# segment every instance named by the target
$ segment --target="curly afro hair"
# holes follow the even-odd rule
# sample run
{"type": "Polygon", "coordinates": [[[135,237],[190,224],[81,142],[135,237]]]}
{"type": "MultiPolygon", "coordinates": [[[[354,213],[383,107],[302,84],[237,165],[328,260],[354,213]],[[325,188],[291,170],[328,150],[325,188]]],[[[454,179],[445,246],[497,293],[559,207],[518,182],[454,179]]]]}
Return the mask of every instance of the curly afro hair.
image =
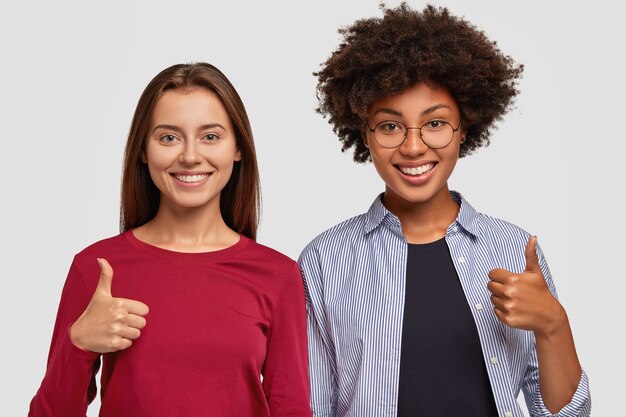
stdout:
{"type": "Polygon", "coordinates": [[[344,39],[338,48],[314,75],[318,77],[317,94],[319,101],[317,112],[326,117],[343,144],[342,152],[354,146],[354,161],[359,162],[371,161],[371,157],[361,135],[367,116],[367,107],[375,100],[400,93],[419,81],[430,82],[447,89],[455,99],[461,110],[462,123],[467,130],[467,137],[460,150],[460,158],[480,147],[488,145],[493,125],[509,110],[518,91],[517,82],[523,72],[523,65],[517,65],[510,56],[504,55],[485,34],[467,21],[451,15],[447,9],[427,5],[421,13],[412,9],[405,3],[393,9],[384,9],[384,17],[358,20],[353,25],[339,30],[344,39]]]}

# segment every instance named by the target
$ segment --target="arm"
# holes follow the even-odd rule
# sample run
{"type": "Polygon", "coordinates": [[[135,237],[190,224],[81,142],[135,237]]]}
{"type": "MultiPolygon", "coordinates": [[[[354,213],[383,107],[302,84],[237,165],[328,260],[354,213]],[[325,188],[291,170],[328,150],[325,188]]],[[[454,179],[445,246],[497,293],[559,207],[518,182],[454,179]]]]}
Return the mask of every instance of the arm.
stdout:
{"type": "Polygon", "coordinates": [[[96,397],[96,386],[95,375],[99,367],[99,354],[83,350],[75,346],[69,338],[69,328],[71,323],[78,319],[89,303],[90,297],[86,288],[83,275],[75,259],[70,269],[63,291],[58,311],[48,358],[46,374],[37,393],[30,403],[29,417],[52,416],[72,417],[85,416],[88,404],[96,397]]]}
{"type": "Polygon", "coordinates": [[[311,385],[311,407],[316,417],[336,417],[338,395],[334,350],[330,336],[326,328],[326,318],[321,281],[321,273],[318,261],[312,254],[311,246],[304,251],[299,261],[304,280],[306,300],[309,360],[309,369],[311,385]]]}
{"type": "Polygon", "coordinates": [[[298,267],[295,263],[290,273],[288,282],[282,291],[273,309],[268,336],[266,360],[263,369],[263,386],[269,405],[271,417],[287,416],[292,417],[311,417],[311,412],[309,402],[309,383],[307,369],[307,344],[304,296],[301,276],[298,267]]]}
{"type": "Polygon", "coordinates": [[[61,416],[65,417],[84,416],[88,405],[95,398],[96,392],[95,376],[100,366],[100,353],[112,352],[130,347],[135,339],[140,336],[140,330],[147,324],[143,316],[148,313],[148,307],[141,302],[113,297],[111,293],[113,270],[105,259],[98,260],[101,267],[101,274],[95,291],[87,289],[84,274],[75,258],[68,275],[61,300],[48,361],[47,371],[38,393],[32,400],[29,416],[61,416]]]}
{"type": "Polygon", "coordinates": [[[549,270],[541,252],[536,245],[536,237],[531,237],[526,247],[526,267],[522,274],[516,274],[500,269],[493,270],[489,274],[491,281],[488,285],[491,292],[495,313],[499,320],[511,327],[532,331],[535,337],[536,349],[528,367],[524,388],[531,415],[536,416],[556,415],[561,416],[588,416],[590,411],[590,400],[586,376],[582,371],[576,352],[573,338],[566,312],[557,299],[549,270]]]}

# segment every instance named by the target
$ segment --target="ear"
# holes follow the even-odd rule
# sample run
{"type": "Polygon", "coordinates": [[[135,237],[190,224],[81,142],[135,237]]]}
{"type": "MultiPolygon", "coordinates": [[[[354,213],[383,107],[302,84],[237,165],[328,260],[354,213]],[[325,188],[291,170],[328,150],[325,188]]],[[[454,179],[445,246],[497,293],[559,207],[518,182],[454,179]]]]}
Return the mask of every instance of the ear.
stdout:
{"type": "Polygon", "coordinates": [[[147,164],[147,158],[144,151],[142,150],[139,155],[140,159],[142,163],[147,164]]]}
{"type": "Polygon", "coordinates": [[[237,149],[234,159],[235,162],[237,162],[241,161],[242,158],[241,153],[239,149],[237,149]]]}
{"type": "Polygon", "coordinates": [[[463,128],[460,133],[460,143],[463,144],[467,139],[467,128],[463,128]]]}

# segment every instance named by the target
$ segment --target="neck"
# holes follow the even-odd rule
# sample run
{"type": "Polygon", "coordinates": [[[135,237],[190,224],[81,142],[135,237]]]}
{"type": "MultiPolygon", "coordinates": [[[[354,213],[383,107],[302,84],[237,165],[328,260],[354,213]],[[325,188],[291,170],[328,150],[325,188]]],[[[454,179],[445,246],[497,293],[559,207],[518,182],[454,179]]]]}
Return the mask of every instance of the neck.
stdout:
{"type": "Polygon", "coordinates": [[[383,201],[386,208],[392,213],[397,216],[400,221],[404,235],[408,243],[429,243],[440,239],[445,236],[448,226],[455,221],[458,214],[459,208],[458,204],[453,200],[446,185],[435,195],[427,201],[419,202],[413,202],[405,200],[394,193],[388,187],[385,193],[383,201]]]}
{"type": "Polygon", "coordinates": [[[186,208],[172,205],[162,201],[155,217],[149,222],[134,230],[135,236],[140,240],[161,248],[182,252],[208,252],[223,249],[236,243],[239,239],[239,234],[228,227],[222,218],[219,206],[219,198],[203,207],[186,208]]]}

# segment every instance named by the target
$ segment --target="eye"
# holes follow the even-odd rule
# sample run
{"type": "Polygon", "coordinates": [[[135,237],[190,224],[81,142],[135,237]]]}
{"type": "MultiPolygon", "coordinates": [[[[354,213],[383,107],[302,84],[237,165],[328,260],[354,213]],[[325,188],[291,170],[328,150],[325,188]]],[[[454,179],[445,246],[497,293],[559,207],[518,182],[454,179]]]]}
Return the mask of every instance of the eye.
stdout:
{"type": "Polygon", "coordinates": [[[377,125],[376,130],[382,133],[387,134],[392,134],[396,133],[401,132],[403,131],[402,126],[399,122],[391,121],[384,121],[377,125]]]}
{"type": "Polygon", "coordinates": [[[219,138],[220,137],[213,133],[211,133],[204,135],[203,139],[210,142],[217,141],[219,138]]]}
{"type": "Polygon", "coordinates": [[[434,120],[427,122],[423,127],[423,128],[427,128],[429,130],[436,130],[444,128],[448,124],[444,121],[440,120],[434,120]]]}
{"type": "Polygon", "coordinates": [[[174,135],[171,134],[167,134],[162,136],[158,139],[163,143],[171,143],[175,142],[178,138],[174,135]]]}

